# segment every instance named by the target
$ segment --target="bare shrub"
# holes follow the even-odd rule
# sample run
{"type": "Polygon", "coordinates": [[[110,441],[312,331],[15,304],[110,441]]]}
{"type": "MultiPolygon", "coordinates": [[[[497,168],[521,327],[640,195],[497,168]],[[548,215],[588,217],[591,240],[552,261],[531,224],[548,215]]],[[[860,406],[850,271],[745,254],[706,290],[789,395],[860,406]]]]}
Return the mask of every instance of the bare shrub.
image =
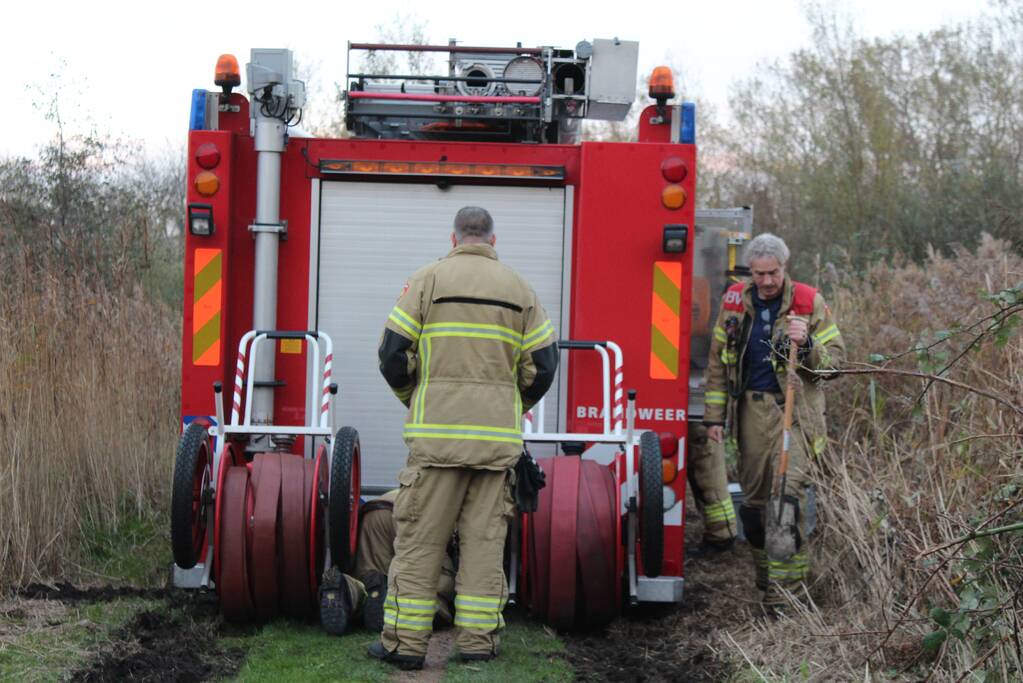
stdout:
{"type": "Polygon", "coordinates": [[[830,454],[819,462],[815,476],[819,493],[816,573],[805,606],[795,606],[778,620],[752,620],[745,629],[722,636],[722,646],[739,652],[763,677],[821,680],[901,680],[1018,680],[1023,673],[1018,631],[1023,570],[1021,534],[1011,526],[1023,519],[1023,341],[1010,322],[991,315],[1023,309],[1023,260],[1004,243],[985,235],[975,253],[957,249],[953,258],[931,251],[924,264],[876,265],[863,274],[842,279],[830,299],[850,350],[851,370],[870,373],[845,377],[832,384],[828,396],[833,442],[830,454]],[[959,384],[955,386],[884,370],[938,375],[959,384]],[[1005,525],[1011,529],[988,536],[982,535],[1005,525]]]}

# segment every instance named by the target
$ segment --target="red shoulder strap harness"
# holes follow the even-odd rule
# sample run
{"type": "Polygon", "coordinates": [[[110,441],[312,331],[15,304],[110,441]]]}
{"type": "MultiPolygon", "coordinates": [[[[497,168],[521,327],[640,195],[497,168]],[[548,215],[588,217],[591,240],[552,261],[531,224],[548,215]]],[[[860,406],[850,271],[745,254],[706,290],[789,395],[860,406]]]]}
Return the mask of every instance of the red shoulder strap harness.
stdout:
{"type": "Polygon", "coordinates": [[[796,315],[811,315],[813,311],[813,305],[817,292],[815,288],[802,283],[793,281],[793,298],[790,313],[796,315]]]}
{"type": "Polygon", "coordinates": [[[744,309],[742,294],[744,286],[741,282],[730,286],[726,292],[723,299],[722,306],[724,310],[742,313],[744,309]]]}

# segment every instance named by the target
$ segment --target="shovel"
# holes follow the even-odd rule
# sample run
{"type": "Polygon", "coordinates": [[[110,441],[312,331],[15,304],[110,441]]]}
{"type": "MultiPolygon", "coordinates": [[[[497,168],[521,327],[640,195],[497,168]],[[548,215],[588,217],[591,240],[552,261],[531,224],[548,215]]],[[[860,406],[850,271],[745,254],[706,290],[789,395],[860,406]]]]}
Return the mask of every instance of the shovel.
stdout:
{"type": "Polygon", "coordinates": [[[795,386],[798,380],[796,373],[798,346],[790,340],[786,378],[785,398],[783,420],[783,435],[780,455],[772,495],[768,503],[767,511],[765,547],[770,558],[777,560],[788,560],[797,552],[795,527],[797,523],[795,503],[785,500],[787,475],[793,418],[795,386]]]}

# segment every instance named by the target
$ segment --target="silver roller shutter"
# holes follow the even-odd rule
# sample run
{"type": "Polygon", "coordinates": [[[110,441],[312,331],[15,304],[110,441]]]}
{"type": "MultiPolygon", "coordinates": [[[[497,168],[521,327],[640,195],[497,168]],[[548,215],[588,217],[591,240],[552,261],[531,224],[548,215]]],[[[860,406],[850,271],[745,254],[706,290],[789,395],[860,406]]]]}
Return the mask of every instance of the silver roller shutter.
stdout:
{"type": "MultiPolygon", "coordinates": [[[[339,386],[338,425],[349,424],[359,431],[362,447],[362,485],[381,488],[395,485],[397,471],[403,467],[408,452],[401,436],[406,409],[396,400],[379,373],[376,351],[383,324],[410,273],[449,252],[453,217],[465,205],[484,206],[494,217],[499,258],[522,274],[532,284],[560,335],[563,309],[563,272],[565,260],[566,191],[562,188],[455,186],[442,190],[433,185],[350,182],[324,182],[320,185],[317,304],[313,325],[331,335],[335,345],[334,371],[339,386]]],[[[546,429],[553,432],[558,426],[560,381],[549,392],[545,412],[546,429]]]]}

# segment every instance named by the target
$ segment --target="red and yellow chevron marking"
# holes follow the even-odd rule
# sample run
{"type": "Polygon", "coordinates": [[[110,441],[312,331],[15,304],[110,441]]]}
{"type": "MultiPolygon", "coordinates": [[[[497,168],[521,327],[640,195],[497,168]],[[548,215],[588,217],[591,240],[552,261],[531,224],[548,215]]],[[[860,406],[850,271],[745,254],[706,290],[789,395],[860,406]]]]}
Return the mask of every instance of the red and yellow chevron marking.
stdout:
{"type": "Polygon", "coordinates": [[[679,375],[679,355],[682,264],[677,262],[655,262],[653,274],[653,289],[652,296],[650,374],[651,379],[677,379],[679,375]]]}
{"type": "Polygon", "coordinates": [[[193,364],[203,366],[212,366],[220,364],[221,337],[222,249],[200,248],[195,250],[194,261],[193,338],[193,364]]]}

